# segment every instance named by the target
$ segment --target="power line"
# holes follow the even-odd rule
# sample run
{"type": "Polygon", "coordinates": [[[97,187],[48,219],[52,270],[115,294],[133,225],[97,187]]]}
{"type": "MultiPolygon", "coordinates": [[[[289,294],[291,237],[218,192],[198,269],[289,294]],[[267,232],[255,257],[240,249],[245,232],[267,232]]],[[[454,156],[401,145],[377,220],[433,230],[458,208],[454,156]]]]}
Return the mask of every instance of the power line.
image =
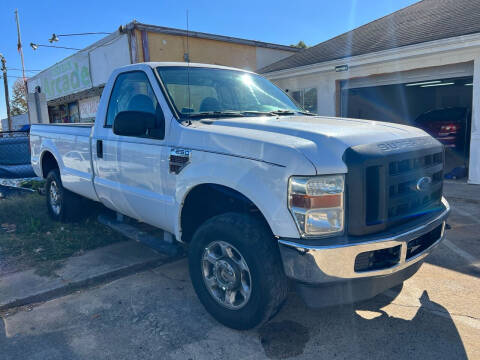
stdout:
{"type": "MultiPolygon", "coordinates": [[[[22,71],[22,69],[21,68],[17,68],[7,67],[7,70],[12,71],[10,70],[17,71],[22,71]]],[[[38,72],[43,70],[26,69],[24,70],[27,72],[38,72]]]]}
{"type": "MultiPolygon", "coordinates": [[[[7,75],[7,78],[16,78],[19,79],[17,78],[22,79],[24,78],[21,76],[19,76],[7,75]]],[[[0,78],[4,76],[5,75],[0,75],[0,78]]]]}
{"type": "Polygon", "coordinates": [[[108,32],[87,32],[85,33],[80,33],[62,34],[55,34],[58,36],[77,36],[86,35],[103,34],[112,34],[108,32]]]}
{"type": "Polygon", "coordinates": [[[60,40],[59,37],[79,36],[92,35],[106,34],[110,34],[112,33],[102,32],[86,32],[84,33],[79,33],[61,34],[57,34],[53,33],[51,38],[48,40],[50,43],[57,42],[60,40]]]}
{"type": "Polygon", "coordinates": [[[58,46],[50,45],[38,44],[34,43],[30,43],[30,45],[34,51],[37,50],[38,47],[58,48],[60,49],[77,50],[81,50],[83,49],[68,47],[58,46]]]}

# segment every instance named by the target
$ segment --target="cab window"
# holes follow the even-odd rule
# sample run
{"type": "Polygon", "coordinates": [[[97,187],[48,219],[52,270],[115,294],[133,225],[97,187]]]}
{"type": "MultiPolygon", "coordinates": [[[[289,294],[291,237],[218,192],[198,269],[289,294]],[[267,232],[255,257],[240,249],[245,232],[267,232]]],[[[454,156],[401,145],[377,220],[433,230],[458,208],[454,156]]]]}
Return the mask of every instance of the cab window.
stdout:
{"type": "Polygon", "coordinates": [[[107,127],[112,127],[114,120],[118,113],[125,111],[139,111],[151,113],[157,116],[158,120],[163,119],[163,115],[159,104],[148,79],[147,75],[141,71],[132,71],[134,72],[123,73],[118,76],[115,82],[108,105],[107,115],[105,125],[107,127]]]}

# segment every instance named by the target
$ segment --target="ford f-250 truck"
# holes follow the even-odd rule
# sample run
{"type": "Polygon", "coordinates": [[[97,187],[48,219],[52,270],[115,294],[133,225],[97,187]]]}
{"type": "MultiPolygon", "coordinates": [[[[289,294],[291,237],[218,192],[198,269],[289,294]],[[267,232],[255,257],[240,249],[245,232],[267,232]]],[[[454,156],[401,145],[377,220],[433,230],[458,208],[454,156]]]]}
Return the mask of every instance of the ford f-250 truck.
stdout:
{"type": "Polygon", "coordinates": [[[286,298],[288,286],[292,283],[306,303],[314,307],[353,302],[368,298],[400,284],[415,273],[425,258],[443,238],[449,205],[442,195],[444,150],[439,142],[418,128],[381,122],[316,116],[305,111],[275,85],[255,73],[219,66],[179,63],[141,63],[120,68],[113,72],[103,91],[94,125],[33,125],[31,131],[31,159],[36,175],[46,178],[47,208],[53,218],[63,220],[76,218],[82,197],[97,201],[117,212],[164,230],[188,246],[189,270],[195,291],[208,312],[221,323],[233,328],[248,329],[267,321],[278,311],[286,298]]]}

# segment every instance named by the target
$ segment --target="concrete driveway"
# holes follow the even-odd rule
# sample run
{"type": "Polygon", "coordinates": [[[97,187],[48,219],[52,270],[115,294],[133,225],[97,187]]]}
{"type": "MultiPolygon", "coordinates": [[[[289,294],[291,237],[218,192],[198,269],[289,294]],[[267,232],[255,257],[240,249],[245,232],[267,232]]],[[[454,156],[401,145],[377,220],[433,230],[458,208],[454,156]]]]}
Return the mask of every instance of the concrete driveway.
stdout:
{"type": "Polygon", "coordinates": [[[264,359],[389,359],[445,359],[480,358],[480,204],[476,202],[452,201],[453,213],[449,222],[453,228],[447,232],[448,239],[436,250],[415,276],[406,282],[402,289],[390,290],[374,299],[355,305],[313,310],[306,308],[295,294],[290,295],[286,305],[274,319],[259,329],[246,332],[238,332],[219,325],[206,313],[194,294],[188,275],[187,261],[183,260],[31,307],[22,308],[13,313],[4,314],[0,329],[0,359],[264,359]]]}

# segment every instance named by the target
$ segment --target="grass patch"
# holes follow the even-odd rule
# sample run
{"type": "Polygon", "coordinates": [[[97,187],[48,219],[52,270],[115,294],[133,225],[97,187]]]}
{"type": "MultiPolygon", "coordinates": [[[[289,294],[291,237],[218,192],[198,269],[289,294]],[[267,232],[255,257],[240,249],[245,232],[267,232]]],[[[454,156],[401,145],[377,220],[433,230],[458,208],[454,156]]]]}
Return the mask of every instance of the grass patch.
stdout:
{"type": "Polygon", "coordinates": [[[18,184],[20,187],[34,190],[38,192],[42,192],[44,190],[45,184],[45,180],[29,179],[27,179],[22,181],[18,184]]]}
{"type": "Polygon", "coordinates": [[[51,268],[44,262],[60,260],[73,255],[80,254],[84,251],[121,241],[125,238],[106,227],[98,223],[96,219],[100,208],[99,206],[93,206],[89,215],[77,223],[61,223],[51,220],[47,212],[45,197],[37,194],[30,194],[22,196],[16,196],[0,200],[0,258],[14,258],[27,265],[47,269],[51,268]]]}

